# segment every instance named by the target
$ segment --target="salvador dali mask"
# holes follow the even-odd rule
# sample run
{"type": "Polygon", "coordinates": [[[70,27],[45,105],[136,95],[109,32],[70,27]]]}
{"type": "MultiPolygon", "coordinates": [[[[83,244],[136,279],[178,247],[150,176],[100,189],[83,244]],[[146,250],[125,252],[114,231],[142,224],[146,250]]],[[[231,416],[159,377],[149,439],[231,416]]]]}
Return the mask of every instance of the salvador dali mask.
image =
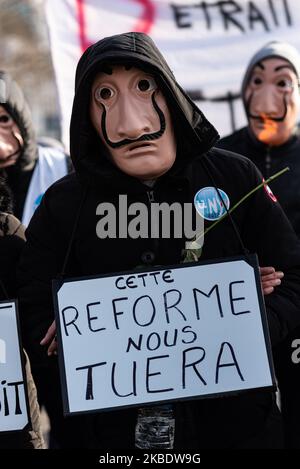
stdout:
{"type": "Polygon", "coordinates": [[[106,67],[104,71],[97,74],[92,87],[90,114],[92,122],[102,141],[108,150],[112,161],[120,170],[129,175],[145,181],[155,179],[167,172],[173,166],[176,156],[176,144],[170,112],[166,101],[153,76],[137,68],[120,65],[110,67],[106,67]]]}
{"type": "Polygon", "coordinates": [[[245,105],[250,127],[256,138],[262,142],[271,146],[276,146],[281,145],[289,139],[295,127],[298,115],[300,104],[298,79],[294,69],[289,62],[281,58],[272,57],[257,63],[253,69],[247,86],[245,92],[245,105]]]}

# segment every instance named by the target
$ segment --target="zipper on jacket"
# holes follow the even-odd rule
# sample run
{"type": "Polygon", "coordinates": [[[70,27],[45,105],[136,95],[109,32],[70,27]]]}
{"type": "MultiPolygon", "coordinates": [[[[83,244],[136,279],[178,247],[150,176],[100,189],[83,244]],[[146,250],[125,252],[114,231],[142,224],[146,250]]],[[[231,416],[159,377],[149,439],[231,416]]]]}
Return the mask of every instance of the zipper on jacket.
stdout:
{"type": "Polygon", "coordinates": [[[150,190],[152,191],[147,191],[147,194],[148,200],[150,204],[151,207],[151,203],[154,202],[155,202],[154,191],[155,190],[150,190]]]}
{"type": "MultiPolygon", "coordinates": [[[[137,424],[135,428],[135,446],[140,449],[155,448],[174,449],[175,419],[174,406],[171,404],[163,404],[161,405],[150,406],[146,408],[141,407],[138,410],[137,424]]],[[[151,204],[155,202],[154,190],[147,191],[148,205],[151,212],[151,204]]],[[[154,254],[158,255],[159,240],[158,238],[151,238],[154,254]]],[[[153,218],[151,221],[154,222],[153,218]]]]}
{"type": "Polygon", "coordinates": [[[271,170],[271,149],[268,145],[265,157],[265,177],[267,180],[270,176],[271,170]]]}
{"type": "MultiPolygon", "coordinates": [[[[155,202],[155,199],[154,190],[149,190],[151,191],[147,191],[148,204],[150,211],[150,215],[151,213],[151,204],[155,202]]],[[[150,239],[152,243],[153,249],[155,256],[158,254],[159,240],[158,238],[151,238],[151,233],[150,235],[150,239]]],[[[154,222],[154,221],[151,216],[151,221],[154,222]]]]}

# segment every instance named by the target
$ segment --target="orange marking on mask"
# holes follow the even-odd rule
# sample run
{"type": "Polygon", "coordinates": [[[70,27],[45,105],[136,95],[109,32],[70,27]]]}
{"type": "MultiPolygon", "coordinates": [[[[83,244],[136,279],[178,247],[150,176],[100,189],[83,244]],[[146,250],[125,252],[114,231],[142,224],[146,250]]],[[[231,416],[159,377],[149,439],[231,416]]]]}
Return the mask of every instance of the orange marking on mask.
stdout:
{"type": "Polygon", "coordinates": [[[260,116],[263,122],[263,128],[258,134],[258,139],[263,142],[265,143],[269,143],[272,138],[277,134],[278,130],[278,123],[273,120],[266,115],[262,113],[260,116]]]}

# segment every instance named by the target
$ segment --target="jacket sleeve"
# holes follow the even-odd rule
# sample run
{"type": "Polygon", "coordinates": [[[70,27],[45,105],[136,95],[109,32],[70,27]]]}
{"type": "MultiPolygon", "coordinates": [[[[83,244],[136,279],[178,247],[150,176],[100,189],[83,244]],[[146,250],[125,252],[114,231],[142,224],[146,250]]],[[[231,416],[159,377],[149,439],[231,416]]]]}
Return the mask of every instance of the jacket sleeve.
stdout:
{"type": "Polygon", "coordinates": [[[62,238],[59,232],[59,228],[52,215],[48,205],[47,192],[34,215],[26,231],[26,236],[27,240],[20,260],[17,273],[20,316],[24,345],[30,357],[32,365],[37,366],[47,364],[47,347],[41,347],[40,342],[48,329],[54,318],[52,294],[52,280],[56,278],[61,270],[63,261],[62,248],[62,238]]]}
{"type": "MultiPolygon", "coordinates": [[[[272,294],[265,296],[265,301],[272,345],[275,345],[284,339],[286,335],[300,324],[300,243],[290,223],[269,187],[265,186],[257,191],[248,199],[243,231],[243,237],[249,250],[257,253],[260,266],[272,266],[284,272],[284,277],[280,286],[276,287],[272,294]]],[[[248,183],[245,183],[245,187],[249,187],[249,181],[251,181],[250,191],[264,180],[262,176],[254,165],[248,159],[248,183]]]]}

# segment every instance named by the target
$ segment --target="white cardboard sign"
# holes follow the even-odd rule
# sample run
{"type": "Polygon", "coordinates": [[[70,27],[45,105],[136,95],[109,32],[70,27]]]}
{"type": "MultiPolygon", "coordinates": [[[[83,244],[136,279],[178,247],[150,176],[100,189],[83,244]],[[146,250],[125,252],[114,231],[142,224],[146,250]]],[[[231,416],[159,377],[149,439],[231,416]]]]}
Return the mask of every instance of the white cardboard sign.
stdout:
{"type": "Polygon", "coordinates": [[[59,339],[59,355],[62,374],[64,409],[66,414],[198,397],[215,396],[257,388],[268,388],[274,385],[268,332],[255,255],[248,258],[238,258],[201,264],[190,264],[149,271],[140,271],[94,278],[68,280],[56,285],[54,291],[59,339]]]}
{"type": "Polygon", "coordinates": [[[19,330],[16,302],[13,301],[0,302],[0,432],[16,431],[24,429],[29,422],[28,411],[27,391],[24,368],[23,369],[22,350],[20,345],[19,330]]]}

